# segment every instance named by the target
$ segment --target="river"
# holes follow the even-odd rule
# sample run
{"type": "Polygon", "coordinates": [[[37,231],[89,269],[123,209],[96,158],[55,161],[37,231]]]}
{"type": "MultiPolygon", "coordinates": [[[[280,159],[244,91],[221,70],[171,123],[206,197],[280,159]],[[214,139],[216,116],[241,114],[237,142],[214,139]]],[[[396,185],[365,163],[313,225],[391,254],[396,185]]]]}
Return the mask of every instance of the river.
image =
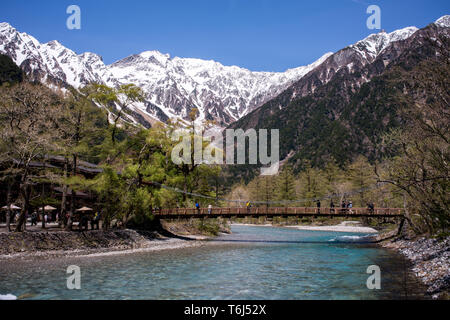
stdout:
{"type": "Polygon", "coordinates": [[[199,299],[289,299],[391,299],[422,298],[424,290],[410,274],[406,272],[407,262],[397,253],[364,242],[365,235],[342,233],[298,230],[294,229],[234,225],[231,235],[223,235],[200,247],[96,257],[62,258],[47,261],[19,264],[7,272],[0,272],[0,294],[24,295],[29,299],[199,299]],[[67,275],[66,268],[70,265],[78,265],[81,270],[81,290],[68,290],[66,286],[67,275]],[[366,283],[369,276],[366,271],[369,265],[378,265],[381,271],[381,289],[368,290],[366,283]]]}

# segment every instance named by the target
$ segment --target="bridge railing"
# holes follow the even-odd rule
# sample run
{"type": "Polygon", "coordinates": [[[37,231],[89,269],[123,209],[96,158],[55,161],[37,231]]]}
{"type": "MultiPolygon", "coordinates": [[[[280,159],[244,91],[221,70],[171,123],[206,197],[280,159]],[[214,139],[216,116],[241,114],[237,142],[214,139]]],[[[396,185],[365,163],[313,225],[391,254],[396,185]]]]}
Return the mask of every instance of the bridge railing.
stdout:
{"type": "Polygon", "coordinates": [[[258,207],[246,208],[230,207],[228,208],[213,208],[210,210],[207,208],[202,208],[198,209],[194,208],[181,208],[163,209],[155,211],[155,214],[159,216],[184,216],[215,215],[228,216],[269,215],[284,215],[288,216],[305,215],[333,215],[340,216],[363,215],[398,216],[403,214],[404,209],[400,208],[376,208],[372,209],[366,208],[328,208],[306,207],[258,207]]]}

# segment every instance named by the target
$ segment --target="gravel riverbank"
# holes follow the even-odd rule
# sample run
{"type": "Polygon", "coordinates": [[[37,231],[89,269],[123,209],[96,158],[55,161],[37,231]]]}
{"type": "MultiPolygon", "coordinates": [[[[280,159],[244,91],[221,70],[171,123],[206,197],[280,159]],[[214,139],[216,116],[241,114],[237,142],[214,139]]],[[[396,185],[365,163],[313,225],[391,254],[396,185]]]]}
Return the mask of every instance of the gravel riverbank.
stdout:
{"type": "Polygon", "coordinates": [[[412,270],[419,279],[428,287],[427,292],[433,299],[450,299],[450,236],[443,240],[421,238],[414,240],[401,240],[387,241],[380,244],[384,247],[396,250],[408,258],[412,264],[412,270]]]}
{"type": "Polygon", "coordinates": [[[156,232],[128,230],[97,231],[79,232],[67,232],[63,231],[55,232],[36,232],[14,233],[0,233],[0,261],[15,259],[23,259],[27,260],[52,258],[74,256],[88,256],[109,255],[142,251],[149,251],[173,249],[196,246],[201,245],[202,241],[195,241],[206,238],[198,236],[182,237],[176,236],[172,237],[168,237],[156,232]]]}

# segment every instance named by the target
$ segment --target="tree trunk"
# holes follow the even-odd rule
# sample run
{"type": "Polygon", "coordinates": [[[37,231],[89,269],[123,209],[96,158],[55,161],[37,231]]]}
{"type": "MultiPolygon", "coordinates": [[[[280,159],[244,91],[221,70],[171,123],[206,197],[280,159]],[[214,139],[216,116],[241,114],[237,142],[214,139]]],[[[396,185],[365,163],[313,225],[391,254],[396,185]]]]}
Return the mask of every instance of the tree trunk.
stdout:
{"type": "MultiPolygon", "coordinates": [[[[42,203],[42,229],[45,229],[46,227],[45,214],[45,205],[43,200],[42,203]]],[[[41,196],[42,200],[44,199],[45,195],[45,185],[43,182],[42,187],[42,192],[41,196]]]]}
{"type": "Polygon", "coordinates": [[[8,232],[11,232],[10,221],[11,221],[11,217],[12,211],[11,213],[11,208],[9,207],[6,214],[6,228],[8,232]]]}
{"type": "Polygon", "coordinates": [[[26,221],[26,215],[29,209],[29,203],[31,195],[31,188],[27,183],[23,183],[20,188],[23,201],[23,207],[17,223],[15,231],[17,232],[21,232],[24,230],[23,226],[26,221]]]}
{"type": "MultiPolygon", "coordinates": [[[[67,194],[68,188],[67,184],[64,184],[63,186],[62,199],[60,217],[60,221],[63,221],[64,226],[67,226],[68,222],[66,218],[67,212],[67,194]]],[[[68,175],[68,160],[69,159],[65,158],[64,171],[64,178],[66,179],[68,175]]]]}
{"type": "Polygon", "coordinates": [[[216,180],[216,183],[215,188],[216,186],[215,194],[216,192],[215,201],[215,205],[218,206],[219,200],[218,202],[219,194],[219,183],[218,178],[214,179],[216,180]]]}
{"type": "Polygon", "coordinates": [[[42,229],[46,229],[45,214],[45,207],[46,206],[42,205],[42,229]]]}
{"type": "Polygon", "coordinates": [[[188,173],[184,172],[184,186],[183,201],[185,204],[187,197],[187,174],[188,173]]]}
{"type": "MultiPolygon", "coordinates": [[[[73,217],[75,212],[75,193],[73,189],[73,187],[71,191],[71,196],[70,211],[66,229],[70,231],[71,230],[72,230],[73,221],[73,217]]],[[[77,175],[76,174],[77,162],[77,157],[74,153],[73,158],[73,176],[77,175]]]]}
{"type": "Polygon", "coordinates": [[[407,203],[407,196],[405,192],[403,194],[403,204],[405,212],[405,218],[409,225],[413,230],[416,234],[420,234],[420,230],[418,230],[416,226],[413,224],[410,212],[409,211],[407,203]]]}
{"type": "Polygon", "coordinates": [[[6,226],[7,232],[11,232],[10,224],[12,209],[11,211],[11,206],[12,188],[12,183],[8,183],[7,198],[7,204],[8,208],[6,214],[6,226]]]}

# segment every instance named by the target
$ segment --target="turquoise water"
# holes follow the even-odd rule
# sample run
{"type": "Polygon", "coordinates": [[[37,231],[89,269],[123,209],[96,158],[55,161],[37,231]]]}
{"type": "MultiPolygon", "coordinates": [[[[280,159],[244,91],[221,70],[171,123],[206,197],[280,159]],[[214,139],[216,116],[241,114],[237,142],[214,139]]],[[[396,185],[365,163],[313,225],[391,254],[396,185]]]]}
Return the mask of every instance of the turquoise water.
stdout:
{"type": "Polygon", "coordinates": [[[423,289],[404,272],[406,261],[396,253],[367,244],[357,243],[365,240],[362,234],[344,234],[329,232],[305,231],[284,228],[232,226],[233,234],[221,237],[202,247],[104,257],[67,258],[28,264],[0,274],[0,294],[26,295],[31,299],[217,299],[387,299],[420,298],[423,289]],[[81,269],[81,290],[67,290],[66,285],[66,267],[76,263],[81,269]],[[366,272],[368,265],[378,265],[381,269],[381,290],[368,290],[365,282],[369,276],[366,272]]]}

